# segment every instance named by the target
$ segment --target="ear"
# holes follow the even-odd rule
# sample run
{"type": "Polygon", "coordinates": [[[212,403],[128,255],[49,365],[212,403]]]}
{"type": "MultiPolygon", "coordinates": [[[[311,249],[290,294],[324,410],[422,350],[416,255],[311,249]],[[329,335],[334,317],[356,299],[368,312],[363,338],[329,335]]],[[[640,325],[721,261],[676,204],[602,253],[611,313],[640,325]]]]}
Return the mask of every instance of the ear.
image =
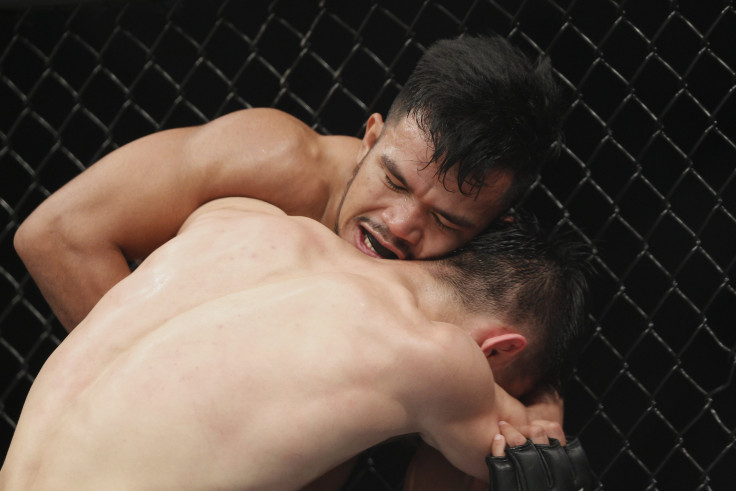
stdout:
{"type": "Polygon", "coordinates": [[[373,113],[366,122],[366,128],[365,133],[362,139],[358,155],[357,162],[361,161],[376,142],[383,130],[384,126],[384,122],[382,116],[377,113],[373,113]]]}
{"type": "Polygon", "coordinates": [[[497,335],[489,334],[480,344],[481,349],[490,362],[499,367],[507,365],[517,357],[525,348],[527,344],[526,338],[519,333],[507,333],[497,335]]]}

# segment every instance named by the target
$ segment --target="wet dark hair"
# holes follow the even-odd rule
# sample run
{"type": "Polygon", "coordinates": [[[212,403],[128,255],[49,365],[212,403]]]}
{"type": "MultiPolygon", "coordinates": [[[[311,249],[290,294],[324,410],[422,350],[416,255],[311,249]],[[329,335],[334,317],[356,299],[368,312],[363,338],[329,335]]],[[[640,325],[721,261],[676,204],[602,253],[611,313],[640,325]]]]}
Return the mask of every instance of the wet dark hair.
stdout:
{"type": "Polygon", "coordinates": [[[499,222],[464,246],[448,255],[443,263],[448,266],[445,278],[452,286],[468,310],[476,312],[490,312],[515,326],[527,337],[529,344],[514,364],[524,377],[535,382],[537,387],[551,388],[560,391],[570,376],[582,342],[586,336],[588,280],[592,272],[591,261],[591,247],[561,231],[544,232],[532,216],[519,214],[511,222],[499,222]]]}
{"type": "Polygon", "coordinates": [[[534,63],[520,50],[499,36],[487,37],[463,37],[435,42],[423,55],[388,112],[387,122],[392,123],[411,115],[434,146],[431,163],[438,163],[438,177],[443,180],[450,169],[458,164],[458,186],[466,195],[478,190],[485,179],[498,171],[510,171],[514,177],[512,186],[504,197],[505,206],[510,206],[536,178],[543,163],[558,151],[561,138],[561,92],[553,76],[550,61],[545,57],[534,63]]]}

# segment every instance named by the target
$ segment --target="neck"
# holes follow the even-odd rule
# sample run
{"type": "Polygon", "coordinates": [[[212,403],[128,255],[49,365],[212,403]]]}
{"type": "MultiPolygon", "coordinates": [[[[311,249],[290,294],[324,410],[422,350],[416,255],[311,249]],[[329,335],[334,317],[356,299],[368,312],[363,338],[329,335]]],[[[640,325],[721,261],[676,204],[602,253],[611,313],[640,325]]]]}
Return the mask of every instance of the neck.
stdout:
{"type": "Polygon", "coordinates": [[[396,268],[401,280],[410,291],[414,293],[418,308],[434,321],[460,324],[461,320],[459,314],[463,311],[460,298],[455,294],[448,284],[440,279],[438,262],[432,261],[401,261],[395,260],[390,262],[391,266],[396,268]]]}

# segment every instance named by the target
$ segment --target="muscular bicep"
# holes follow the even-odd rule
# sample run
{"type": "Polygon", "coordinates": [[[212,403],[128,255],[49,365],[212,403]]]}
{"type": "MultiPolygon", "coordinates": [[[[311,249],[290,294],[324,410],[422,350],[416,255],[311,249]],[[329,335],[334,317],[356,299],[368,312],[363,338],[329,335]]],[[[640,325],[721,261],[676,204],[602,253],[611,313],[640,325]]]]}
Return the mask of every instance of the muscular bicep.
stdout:
{"type": "Polygon", "coordinates": [[[266,200],[290,213],[320,218],[327,200],[323,176],[335,174],[321,171],[321,149],[335,139],[320,136],[294,118],[276,110],[254,109],[229,114],[202,126],[164,131],[136,140],[107,155],[43,202],[20,226],[14,240],[15,247],[53,310],[68,329],[72,329],[88,312],[104,293],[129,273],[128,261],[144,258],[175,235],[189,215],[203,204],[221,197],[240,196],[266,200]]]}
{"type": "Polygon", "coordinates": [[[450,330],[445,330],[445,334],[432,334],[439,349],[425,364],[420,382],[424,386],[419,389],[416,409],[420,435],[430,445],[443,454],[445,458],[464,473],[487,480],[487,469],[484,458],[489,454],[493,438],[498,432],[498,424],[502,411],[497,394],[497,387],[488,363],[479,346],[468,335],[458,335],[450,330]]]}
{"type": "Polygon", "coordinates": [[[128,259],[142,258],[174,235],[185,218],[199,205],[201,184],[197,183],[198,173],[189,162],[184,144],[196,130],[191,128],[168,131],[149,136],[124,146],[101,160],[69,184],[62,201],[62,206],[68,206],[66,218],[75,222],[74,227],[82,226],[89,240],[106,240],[121,250],[128,259]]]}
{"type": "Polygon", "coordinates": [[[493,436],[498,433],[498,419],[493,415],[491,410],[485,416],[466,420],[442,421],[438,420],[430,432],[422,435],[426,442],[436,448],[452,465],[466,474],[488,481],[487,468],[485,464],[485,458],[490,452],[493,436]]]}
{"type": "Polygon", "coordinates": [[[425,337],[429,340],[430,349],[426,351],[426,357],[421,363],[421,376],[416,378],[416,398],[412,400],[420,427],[418,431],[429,444],[438,450],[457,468],[468,474],[487,481],[488,473],[484,458],[491,452],[492,441],[499,432],[498,422],[502,420],[518,426],[527,424],[526,409],[496,383],[487,358],[475,340],[465,331],[456,327],[447,328],[436,322],[425,337]]]}
{"type": "Polygon", "coordinates": [[[494,382],[490,382],[490,393],[487,383],[481,378],[476,380],[475,390],[472,394],[458,395],[455,405],[449,408],[439,405],[439,411],[433,415],[428,427],[426,441],[440,451],[453,465],[467,474],[487,482],[488,476],[485,457],[490,454],[493,439],[499,432],[499,421],[505,421],[516,426],[528,425],[528,415],[525,407],[494,382]]]}
{"type": "MultiPolygon", "coordinates": [[[[120,249],[128,259],[142,258],[174,235],[193,211],[210,200],[230,196],[243,196],[269,200],[278,206],[298,207],[298,193],[287,193],[288,189],[300,175],[291,168],[298,162],[308,167],[313,164],[308,131],[300,124],[281,114],[252,110],[229,115],[200,127],[174,129],[150,135],[124,146],[102,159],[55,194],[42,206],[57,214],[79,243],[106,242],[120,249]],[[286,195],[292,201],[284,202],[286,195]]],[[[316,192],[309,182],[300,182],[301,189],[316,192]]],[[[305,199],[304,207],[309,208],[312,204],[305,199]]]]}

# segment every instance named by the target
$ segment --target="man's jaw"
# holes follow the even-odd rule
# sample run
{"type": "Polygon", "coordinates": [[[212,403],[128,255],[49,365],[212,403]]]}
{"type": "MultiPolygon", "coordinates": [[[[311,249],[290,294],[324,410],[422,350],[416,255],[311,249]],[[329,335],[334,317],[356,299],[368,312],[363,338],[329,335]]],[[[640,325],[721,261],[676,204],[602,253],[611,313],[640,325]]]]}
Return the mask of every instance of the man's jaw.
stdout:
{"type": "Polygon", "coordinates": [[[362,225],[358,225],[354,244],[357,249],[368,256],[387,259],[405,259],[407,255],[390,243],[384,242],[362,225]]]}

